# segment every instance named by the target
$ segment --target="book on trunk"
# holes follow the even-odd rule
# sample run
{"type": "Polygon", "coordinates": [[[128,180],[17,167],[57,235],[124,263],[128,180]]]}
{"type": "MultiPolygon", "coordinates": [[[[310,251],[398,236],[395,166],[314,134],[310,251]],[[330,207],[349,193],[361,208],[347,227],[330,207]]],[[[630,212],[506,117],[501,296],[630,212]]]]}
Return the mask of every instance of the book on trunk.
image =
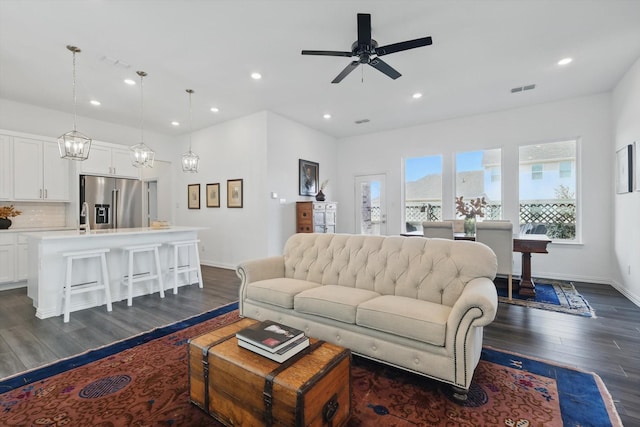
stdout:
{"type": "Polygon", "coordinates": [[[246,341],[238,339],[238,345],[243,348],[247,349],[279,363],[282,363],[291,357],[303,350],[309,346],[309,338],[303,335],[279,350],[275,352],[265,350],[246,341]]]}
{"type": "Polygon", "coordinates": [[[274,353],[303,336],[305,332],[273,321],[263,321],[241,330],[236,333],[237,340],[246,342],[269,352],[274,353]]]}

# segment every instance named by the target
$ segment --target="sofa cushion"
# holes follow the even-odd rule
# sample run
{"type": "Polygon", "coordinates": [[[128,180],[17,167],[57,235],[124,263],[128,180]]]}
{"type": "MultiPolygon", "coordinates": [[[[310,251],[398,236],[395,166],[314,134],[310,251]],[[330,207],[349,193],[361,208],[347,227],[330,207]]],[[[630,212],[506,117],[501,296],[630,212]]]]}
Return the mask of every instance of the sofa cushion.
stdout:
{"type": "Polygon", "coordinates": [[[364,302],[357,307],[356,324],[362,326],[393,334],[418,340],[427,343],[439,346],[445,346],[446,324],[451,308],[447,306],[417,299],[399,296],[385,295],[364,302]]]}
{"type": "Polygon", "coordinates": [[[328,318],[347,323],[356,324],[356,309],[362,302],[381,296],[378,293],[367,290],[335,285],[326,285],[303,291],[298,294],[294,297],[294,308],[297,312],[315,315],[328,318]]]}
{"type": "Polygon", "coordinates": [[[319,284],[302,280],[286,278],[276,278],[250,283],[247,287],[247,298],[257,301],[271,304],[291,310],[294,306],[294,296],[300,292],[316,287],[322,287],[319,284]]]}

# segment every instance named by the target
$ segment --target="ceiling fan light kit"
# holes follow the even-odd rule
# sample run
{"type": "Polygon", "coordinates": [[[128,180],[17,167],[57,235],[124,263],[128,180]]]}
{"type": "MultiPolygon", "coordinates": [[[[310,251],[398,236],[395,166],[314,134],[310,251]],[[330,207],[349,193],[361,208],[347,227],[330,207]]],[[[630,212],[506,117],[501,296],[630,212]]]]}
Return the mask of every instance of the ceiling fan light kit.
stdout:
{"type": "Polygon", "coordinates": [[[387,45],[379,47],[378,42],[371,38],[371,14],[359,14],[357,16],[357,27],[358,39],[351,45],[351,51],[302,50],[302,55],[330,56],[347,57],[358,57],[358,59],[353,61],[344,68],[334,79],[331,83],[339,83],[356,68],[361,64],[367,64],[371,66],[394,80],[400,77],[402,74],[378,57],[415,48],[431,45],[433,40],[430,36],[387,45]]]}

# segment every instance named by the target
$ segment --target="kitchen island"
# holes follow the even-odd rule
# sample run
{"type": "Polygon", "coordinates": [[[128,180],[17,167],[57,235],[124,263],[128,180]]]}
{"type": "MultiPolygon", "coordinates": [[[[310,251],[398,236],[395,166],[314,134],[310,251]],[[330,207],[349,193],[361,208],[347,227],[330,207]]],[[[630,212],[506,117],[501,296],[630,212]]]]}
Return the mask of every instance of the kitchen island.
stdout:
{"type": "MultiPolygon", "coordinates": [[[[62,253],[102,248],[108,248],[107,261],[112,302],[126,299],[126,287],[121,283],[126,269],[126,260],[122,248],[128,246],[161,243],[160,256],[165,289],[172,287],[173,276],[166,273],[172,260],[172,255],[168,246],[168,242],[194,240],[198,238],[198,231],[204,228],[172,226],[167,228],[156,229],[152,228],[133,228],[94,230],[87,232],[81,232],[77,230],[52,231],[23,233],[28,242],[28,260],[29,270],[27,280],[28,295],[33,301],[37,317],[42,319],[62,315],[62,293],[65,276],[65,261],[62,253]]],[[[71,311],[103,305],[105,301],[102,293],[94,292],[76,295],[71,301],[71,311]]],[[[87,264],[74,266],[74,282],[91,281],[95,280],[98,264],[92,264],[90,259],[87,264]]],[[[157,283],[141,283],[134,291],[134,297],[157,291],[157,283]]],[[[136,261],[137,271],[150,271],[152,259],[144,257],[136,261]]],[[[195,256],[190,256],[188,262],[195,262],[195,256]]],[[[188,261],[186,256],[181,261],[181,265],[188,261]]],[[[178,286],[190,284],[183,280],[178,286]]]]}

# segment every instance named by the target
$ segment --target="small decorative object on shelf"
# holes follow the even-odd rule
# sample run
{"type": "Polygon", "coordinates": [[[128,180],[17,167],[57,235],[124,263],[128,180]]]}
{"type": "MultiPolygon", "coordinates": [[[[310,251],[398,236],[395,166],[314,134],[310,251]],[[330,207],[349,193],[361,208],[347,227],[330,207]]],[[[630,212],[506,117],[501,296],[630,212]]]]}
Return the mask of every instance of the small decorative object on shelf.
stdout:
{"type": "Polygon", "coordinates": [[[10,218],[15,217],[21,214],[22,212],[16,209],[13,205],[7,206],[0,206],[0,229],[8,229],[12,224],[10,218]]]}
{"type": "Polygon", "coordinates": [[[476,232],[476,225],[477,217],[484,217],[484,209],[487,203],[484,197],[478,197],[469,201],[465,201],[462,196],[456,198],[456,212],[464,218],[464,231],[466,236],[473,236],[476,232]]]}
{"type": "Polygon", "coordinates": [[[329,181],[330,180],[324,180],[321,184],[318,192],[315,197],[317,201],[325,201],[325,197],[326,197],[323,191],[327,186],[329,181]]]}

